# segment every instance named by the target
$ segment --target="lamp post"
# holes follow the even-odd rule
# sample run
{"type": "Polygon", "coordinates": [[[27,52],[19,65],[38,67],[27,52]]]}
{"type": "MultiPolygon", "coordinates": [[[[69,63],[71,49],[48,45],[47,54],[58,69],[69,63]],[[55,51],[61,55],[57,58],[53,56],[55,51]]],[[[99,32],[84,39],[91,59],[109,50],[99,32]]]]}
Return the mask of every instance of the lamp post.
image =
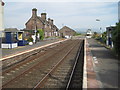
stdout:
{"type": "Polygon", "coordinates": [[[37,42],[37,27],[36,18],[35,21],[35,45],[37,42]]]}
{"type": "MultiPolygon", "coordinates": [[[[102,28],[100,26],[101,36],[102,38],[102,28]]],[[[97,22],[100,22],[100,19],[96,19],[97,22]]]]}

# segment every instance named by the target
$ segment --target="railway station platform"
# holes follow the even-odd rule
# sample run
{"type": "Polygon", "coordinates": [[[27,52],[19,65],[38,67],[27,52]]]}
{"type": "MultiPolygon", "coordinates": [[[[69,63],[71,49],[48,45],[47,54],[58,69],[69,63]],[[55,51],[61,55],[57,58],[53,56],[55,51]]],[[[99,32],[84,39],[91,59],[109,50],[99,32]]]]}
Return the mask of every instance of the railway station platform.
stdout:
{"type": "Polygon", "coordinates": [[[63,39],[54,39],[52,40],[45,40],[38,42],[37,43],[32,45],[20,46],[16,48],[10,49],[2,49],[2,58],[8,57],[12,55],[14,55],[18,53],[24,52],[28,50],[36,48],[42,46],[56,42],[61,40],[63,39]]]}
{"type": "Polygon", "coordinates": [[[119,90],[120,86],[118,82],[118,76],[120,73],[120,71],[118,65],[120,63],[116,56],[113,54],[111,50],[107,49],[103,46],[99,44],[96,40],[92,39],[86,39],[86,62],[85,60],[86,66],[86,74],[87,72],[86,76],[84,76],[84,79],[87,81],[83,83],[83,87],[86,87],[91,89],[96,88],[95,90],[107,90],[105,89],[110,90],[119,90]],[[86,77],[88,78],[85,79],[85,77],[86,77]]]}

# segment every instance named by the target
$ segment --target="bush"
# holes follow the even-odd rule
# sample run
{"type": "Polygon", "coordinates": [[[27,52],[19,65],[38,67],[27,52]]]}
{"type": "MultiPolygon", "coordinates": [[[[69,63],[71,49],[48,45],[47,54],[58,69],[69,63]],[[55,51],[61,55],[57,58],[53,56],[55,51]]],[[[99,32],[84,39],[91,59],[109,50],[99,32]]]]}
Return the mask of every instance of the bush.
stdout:
{"type": "Polygon", "coordinates": [[[101,40],[101,37],[99,36],[94,39],[98,40],[101,40]]]}
{"type": "Polygon", "coordinates": [[[77,33],[77,32],[73,35],[76,36],[81,35],[81,33],[77,33]]]}
{"type": "Polygon", "coordinates": [[[114,29],[112,32],[112,40],[114,45],[114,49],[115,51],[118,55],[120,58],[120,22],[118,23],[116,23],[115,31],[114,29]]]}
{"type": "Polygon", "coordinates": [[[28,38],[27,42],[28,41],[29,42],[33,42],[33,38],[32,37],[28,38]]]}
{"type": "Polygon", "coordinates": [[[44,38],[44,31],[42,29],[38,29],[38,32],[40,36],[40,40],[43,40],[44,38]]]}
{"type": "Polygon", "coordinates": [[[100,35],[96,32],[94,32],[92,38],[95,38],[96,39],[100,37],[100,35]]]}
{"type": "Polygon", "coordinates": [[[106,42],[107,36],[106,38],[107,34],[105,31],[102,35],[102,39],[103,43],[107,43],[106,42]]]}

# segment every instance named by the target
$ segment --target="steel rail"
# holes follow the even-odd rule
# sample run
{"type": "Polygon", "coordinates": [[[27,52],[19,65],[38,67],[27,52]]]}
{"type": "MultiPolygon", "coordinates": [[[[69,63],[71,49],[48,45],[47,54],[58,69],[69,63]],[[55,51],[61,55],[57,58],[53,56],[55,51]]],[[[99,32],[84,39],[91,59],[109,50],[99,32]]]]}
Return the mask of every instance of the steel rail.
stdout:
{"type": "MultiPolygon", "coordinates": [[[[15,68],[17,68],[23,64],[24,64],[34,60],[40,57],[40,55],[43,55],[46,54],[47,52],[41,53],[41,51],[47,48],[50,49],[51,48],[45,47],[41,49],[40,50],[32,54],[30,54],[29,56],[26,57],[19,61],[11,65],[10,66],[4,67],[4,68],[2,67],[2,70],[7,69],[7,70],[6,70],[2,72],[2,75],[4,75],[4,73],[8,73],[11,70],[15,68]],[[36,55],[37,57],[35,57],[33,58],[31,56],[33,56],[36,55]],[[10,69],[7,69],[8,67],[10,67],[10,69]],[[29,59],[30,58],[30,60],[26,60],[26,59],[29,59]],[[38,53],[39,55],[37,55],[38,53]],[[40,53],[40,54],[39,53],[40,53]],[[31,58],[32,58],[32,59],[31,58]],[[25,60],[25,61],[24,61],[25,60]],[[12,66],[13,66],[13,67],[12,66]],[[12,67],[12,68],[11,67],[12,67]]],[[[50,45],[49,47],[54,46],[55,44],[54,45],[50,45]]],[[[60,44],[60,43],[57,43],[57,44],[60,44]]]]}
{"type": "Polygon", "coordinates": [[[70,86],[70,84],[72,80],[73,75],[77,64],[79,56],[81,53],[81,51],[83,43],[81,43],[81,44],[78,51],[77,56],[75,60],[75,62],[70,76],[68,83],[66,87],[66,90],[68,90],[70,86]]]}
{"type": "MultiPolygon", "coordinates": [[[[62,60],[63,62],[65,58],[66,58],[76,45],[76,43],[64,56],[61,60],[60,58],[60,61],[47,73],[45,77],[43,77],[43,79],[38,82],[33,88],[32,90],[34,90],[39,87],[39,88],[43,87],[44,83],[47,79],[50,74],[51,76],[51,74],[62,62],[62,60]],[[40,87],[40,85],[41,85],[41,86],[40,87]]],[[[79,43],[79,42],[78,41],[78,43],[79,43]]]]}
{"type": "MultiPolygon", "coordinates": [[[[59,52],[63,50],[67,47],[69,46],[67,45],[65,45],[65,47],[61,49],[58,51],[57,51],[53,54],[47,58],[43,61],[38,62],[38,63],[24,71],[18,75],[14,78],[10,80],[6,83],[3,85],[2,84],[2,88],[6,88],[4,87],[6,86],[10,83],[21,77],[23,75],[24,75],[39,65],[49,60],[49,58],[54,56],[54,55],[59,53],[59,52]]],[[[74,42],[70,43],[71,46],[72,43],[74,42]]]]}
{"type": "Polygon", "coordinates": [[[42,56],[40,55],[44,55],[46,52],[42,53],[41,53],[35,57],[32,57],[32,59],[30,58],[31,59],[26,58],[29,59],[22,62],[20,62],[16,64],[12,67],[9,68],[11,69],[4,70],[2,73],[3,76],[5,73],[9,73],[10,71],[15,69],[16,68],[20,67],[20,66],[29,62],[33,61],[38,58],[42,56]]]}
{"type": "MultiPolygon", "coordinates": [[[[18,64],[32,56],[33,56],[39,53],[40,52],[42,51],[40,50],[45,50],[43,49],[48,48],[48,46],[46,47],[42,48],[38,51],[32,54],[31,54],[28,56],[24,58],[19,61],[12,64],[8,66],[0,68],[3,70],[13,66],[14,65],[18,64]]],[[[8,60],[9,59],[6,59],[2,61],[4,61],[4,62],[8,60]]],[[[54,44],[52,45],[49,46],[50,47],[56,45],[54,44]]],[[[58,44],[62,43],[60,42],[61,43],[56,43],[58,44]]],[[[2,73],[4,73],[3,71],[2,73]]],[[[44,52],[44,54],[45,54],[45,53],[44,52]]],[[[42,55],[43,55],[43,54],[42,53],[42,55]]],[[[18,56],[19,56],[19,55],[18,54],[18,56]]]]}
{"type": "MultiPolygon", "coordinates": [[[[45,48],[41,49],[38,51],[26,57],[26,58],[25,58],[20,61],[14,64],[14,66],[12,65],[13,67],[10,66],[10,69],[5,70],[2,73],[3,76],[6,73],[10,72],[10,70],[12,70],[19,67],[20,66],[24,64],[35,60],[35,59],[37,59],[48,52],[40,53],[41,52],[41,50],[44,50],[45,48]],[[31,55],[33,56],[36,55],[35,57],[31,57],[31,55]],[[28,59],[28,60],[25,60],[25,59],[28,59]],[[39,54],[38,56],[37,54],[39,54]],[[31,58],[29,59],[29,58],[31,58]],[[32,58],[32,59],[31,59],[32,58]],[[25,61],[24,60],[25,60],[25,61]]],[[[50,45],[50,46],[54,46],[54,45],[50,45]]],[[[46,48],[48,48],[47,46],[46,48]]],[[[50,48],[51,49],[51,48],[50,48]]]]}
{"type": "Polygon", "coordinates": [[[20,55],[25,54],[32,51],[44,48],[48,47],[52,45],[58,44],[62,42],[64,42],[69,40],[71,39],[67,39],[65,40],[60,41],[56,42],[55,42],[48,44],[45,45],[40,47],[34,48],[29,50],[17,52],[19,53],[14,55],[13,54],[9,54],[13,56],[4,57],[0,59],[0,61],[5,61],[9,60],[9,58],[15,57],[20,55]]]}

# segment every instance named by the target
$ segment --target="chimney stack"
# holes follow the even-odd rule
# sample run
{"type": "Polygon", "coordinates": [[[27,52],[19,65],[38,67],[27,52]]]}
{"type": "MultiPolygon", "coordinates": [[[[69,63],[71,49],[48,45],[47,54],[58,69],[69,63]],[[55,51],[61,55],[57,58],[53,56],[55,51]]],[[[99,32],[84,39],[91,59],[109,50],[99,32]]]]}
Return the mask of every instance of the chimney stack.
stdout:
{"type": "Polygon", "coordinates": [[[53,25],[53,19],[48,18],[48,22],[53,25]]]}
{"type": "Polygon", "coordinates": [[[38,9],[34,8],[32,10],[32,16],[33,18],[37,17],[37,10],[38,9]]]}
{"type": "Polygon", "coordinates": [[[51,23],[53,26],[53,19],[51,19],[51,23]]]}
{"type": "Polygon", "coordinates": [[[46,13],[41,13],[41,17],[45,22],[46,18],[46,13]]]}
{"type": "Polygon", "coordinates": [[[51,23],[51,19],[49,18],[48,17],[48,22],[51,23]]]}
{"type": "Polygon", "coordinates": [[[6,4],[1,0],[1,5],[4,6],[6,4]]]}

